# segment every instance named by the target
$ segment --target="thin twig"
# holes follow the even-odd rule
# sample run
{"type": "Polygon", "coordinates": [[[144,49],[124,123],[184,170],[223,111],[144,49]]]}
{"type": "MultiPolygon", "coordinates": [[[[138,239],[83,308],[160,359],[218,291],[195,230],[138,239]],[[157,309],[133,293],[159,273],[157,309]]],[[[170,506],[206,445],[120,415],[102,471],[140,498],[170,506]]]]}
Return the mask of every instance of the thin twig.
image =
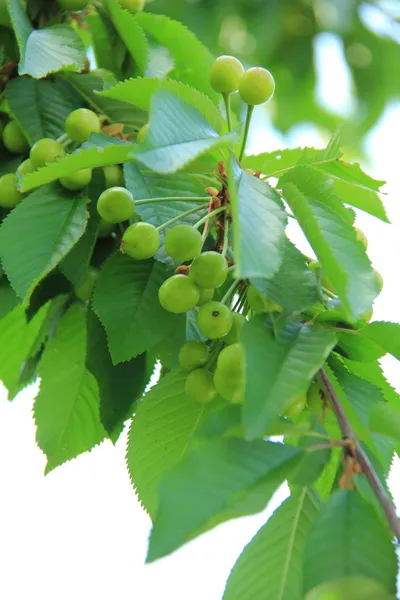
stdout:
{"type": "Polygon", "coordinates": [[[397,539],[400,544],[400,524],[394,504],[390,499],[368,457],[357,439],[344,411],[340,401],[335,392],[324,369],[320,369],[319,373],[342,433],[343,438],[353,441],[355,455],[362,470],[368,481],[370,486],[383,510],[390,526],[397,539]]]}

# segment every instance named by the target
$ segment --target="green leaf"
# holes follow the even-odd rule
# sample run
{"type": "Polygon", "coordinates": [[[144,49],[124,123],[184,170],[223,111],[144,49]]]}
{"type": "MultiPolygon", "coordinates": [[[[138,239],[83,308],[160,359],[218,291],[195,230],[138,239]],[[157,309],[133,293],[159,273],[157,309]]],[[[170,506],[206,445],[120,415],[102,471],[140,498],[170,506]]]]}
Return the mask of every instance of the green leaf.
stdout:
{"type": "Polygon", "coordinates": [[[103,440],[105,432],[100,420],[98,387],[95,379],[86,367],[86,311],[78,304],[73,304],[59,322],[55,337],[49,340],[39,366],[39,372],[41,379],[40,391],[35,401],[34,414],[37,430],[36,441],[47,457],[46,473],[63,463],[92,448],[103,440]]]}
{"type": "Polygon", "coordinates": [[[326,177],[309,167],[297,167],[282,178],[281,183],[284,195],[319,260],[324,271],[334,286],[350,318],[356,319],[372,308],[373,301],[379,292],[378,282],[362,243],[356,239],[356,234],[349,219],[349,215],[339,199],[332,193],[331,184],[326,177]]]}
{"type": "Polygon", "coordinates": [[[43,137],[55,139],[64,133],[65,121],[70,112],[79,107],[72,100],[65,95],[56,83],[49,81],[36,80],[28,77],[19,77],[10,81],[6,88],[6,97],[12,113],[14,117],[18,122],[31,145],[43,137]]]}
{"type": "Polygon", "coordinates": [[[38,187],[74,173],[80,169],[92,168],[116,164],[124,162],[129,159],[129,154],[134,146],[131,144],[115,138],[101,134],[91,136],[90,141],[86,142],[74,152],[27,175],[20,180],[19,186],[22,192],[26,192],[38,187]]]}
{"type": "Polygon", "coordinates": [[[141,27],[156,41],[167,48],[174,60],[175,68],[172,74],[177,79],[199,90],[207,95],[216,103],[219,101],[219,96],[212,88],[209,81],[209,71],[214,59],[212,55],[209,51],[184,25],[165,16],[144,12],[136,15],[136,20],[141,27]]]}
{"type": "Polygon", "coordinates": [[[128,51],[138,66],[141,73],[145,73],[149,57],[149,49],[147,39],[142,29],[138,24],[133,14],[128,11],[123,9],[117,0],[107,0],[107,6],[111,19],[119,35],[125,44],[128,51]]]}
{"type": "Polygon", "coordinates": [[[18,69],[20,75],[26,74],[36,78],[42,78],[49,74],[62,70],[80,71],[84,68],[85,48],[79,35],[70,26],[58,24],[41,29],[34,30],[26,14],[24,6],[20,0],[8,0],[9,9],[20,52],[20,58],[18,69]]]}
{"type": "MultiPolygon", "coordinates": [[[[159,508],[156,514],[150,539],[147,561],[152,561],[172,552],[206,527],[209,520],[219,520],[218,516],[237,503],[240,498],[244,514],[249,514],[246,510],[246,496],[255,485],[268,477],[274,479],[270,496],[285,476],[277,474],[288,461],[298,458],[298,451],[291,446],[258,440],[249,442],[236,438],[209,440],[192,446],[184,458],[171,470],[161,482],[159,488],[159,508]]],[[[268,500],[268,496],[264,496],[263,503],[258,509],[264,508],[268,500]]],[[[254,511],[250,503],[250,512],[254,511]]]]}
{"type": "Polygon", "coordinates": [[[312,306],[318,301],[319,297],[316,278],[314,273],[309,269],[301,252],[286,238],[284,246],[282,262],[276,274],[270,279],[252,279],[252,283],[269,299],[275,302],[284,308],[285,312],[290,315],[298,313],[312,306]]]}
{"type": "Polygon", "coordinates": [[[386,401],[387,401],[396,407],[400,401],[400,397],[389,383],[383,373],[382,368],[378,361],[368,362],[361,363],[342,358],[341,360],[348,370],[351,373],[375,385],[381,390],[386,401]]]}
{"type": "Polygon", "coordinates": [[[377,321],[378,322],[369,323],[363,331],[364,335],[379,345],[383,349],[385,353],[387,352],[393,355],[396,359],[400,360],[400,324],[396,323],[377,321]]]}
{"type": "Polygon", "coordinates": [[[31,347],[39,332],[46,314],[46,308],[42,308],[28,323],[23,306],[18,305],[0,320],[0,379],[8,390],[12,396],[19,383],[21,366],[23,362],[27,357],[31,347]]]}
{"type": "Polygon", "coordinates": [[[233,164],[229,185],[232,207],[236,265],[235,274],[237,278],[263,277],[270,278],[277,272],[282,262],[285,240],[284,234],[287,219],[283,204],[278,194],[265,182],[243,171],[237,166],[233,164]]]}
{"type": "MultiPolygon", "coordinates": [[[[317,480],[322,473],[325,467],[329,464],[331,456],[331,449],[327,448],[318,449],[312,447],[319,447],[324,440],[317,436],[312,436],[312,431],[309,436],[301,438],[298,445],[302,449],[306,451],[299,465],[294,471],[289,479],[290,483],[303,486],[312,484],[317,480]]],[[[316,433],[327,435],[326,431],[321,425],[317,425],[314,429],[316,433]]]]}
{"type": "Polygon", "coordinates": [[[88,343],[86,363],[88,369],[97,380],[100,398],[100,419],[110,438],[115,443],[121,432],[125,421],[132,416],[133,406],[143,393],[147,382],[146,354],[140,355],[134,359],[117,365],[113,365],[109,354],[105,332],[96,316],[92,311],[88,310],[87,318],[88,336],[88,343]]]}
{"type": "Polygon", "coordinates": [[[400,442],[400,412],[386,402],[380,402],[373,405],[371,408],[369,416],[369,426],[371,430],[376,433],[393,438],[397,443],[400,442]]]}
{"type": "Polygon", "coordinates": [[[342,490],[334,493],[322,511],[321,515],[314,524],[307,540],[304,559],[304,593],[324,582],[350,576],[365,576],[380,582],[393,594],[396,589],[397,559],[394,546],[389,532],[378,516],[374,508],[359,496],[356,492],[342,490]]]}
{"type": "Polygon", "coordinates": [[[57,265],[84,233],[88,215],[86,207],[87,198],[68,192],[60,187],[48,186],[34,192],[24,199],[9,215],[4,221],[0,229],[0,254],[7,277],[18,295],[26,302],[37,284],[57,265]],[[18,238],[18,247],[16,250],[15,243],[18,238]]]}
{"type": "Polygon", "coordinates": [[[223,599],[228,600],[282,600],[303,600],[302,566],[304,549],[309,530],[313,522],[318,516],[321,506],[321,502],[317,493],[311,489],[304,488],[296,492],[277,509],[272,516],[245,548],[233,568],[228,579],[223,599]]]}
{"type": "Polygon", "coordinates": [[[346,357],[356,361],[372,361],[382,357],[386,352],[382,347],[373,340],[368,338],[368,334],[366,332],[366,328],[365,328],[355,333],[354,330],[349,330],[349,333],[343,332],[338,334],[341,352],[345,354],[346,357]]]}
{"type": "Polygon", "coordinates": [[[175,328],[179,323],[181,315],[175,315],[164,310],[159,303],[158,296],[158,290],[162,283],[171,273],[167,271],[164,265],[155,260],[143,261],[136,261],[120,253],[115,253],[102,269],[94,292],[93,305],[95,311],[106,330],[111,355],[114,364],[128,360],[152,348],[175,328]]]}
{"type": "Polygon", "coordinates": [[[100,68],[109,70],[111,73],[118,72],[115,57],[115,53],[113,45],[113,39],[110,34],[111,33],[111,29],[102,17],[96,12],[92,12],[85,15],[85,22],[88,26],[91,36],[91,40],[96,61],[96,65],[100,68]]]}
{"type": "Polygon", "coordinates": [[[130,428],[127,452],[127,464],[132,483],[144,508],[154,518],[157,510],[158,502],[157,488],[160,482],[168,471],[182,459],[188,451],[189,445],[200,424],[202,417],[212,409],[214,405],[200,405],[189,400],[184,391],[184,386],[187,374],[181,371],[174,371],[162,377],[157,385],[150,389],[139,404],[130,428]]]}
{"type": "Polygon", "coordinates": [[[136,158],[141,162],[154,171],[164,174],[175,172],[200,155],[216,147],[222,147],[232,145],[238,138],[237,132],[232,132],[220,137],[200,112],[171,92],[164,90],[157,90],[152,99],[150,115],[150,129],[143,142],[136,146],[131,153],[131,158],[136,158]],[[179,123],[179,127],[173,127],[172,123],[179,123]]]}
{"type": "Polygon", "coordinates": [[[120,82],[111,88],[99,94],[100,96],[125,102],[135,105],[147,111],[150,110],[151,100],[156,91],[161,90],[169,91],[188,103],[202,114],[217,132],[220,133],[222,128],[223,120],[220,112],[210,98],[199,91],[181,82],[170,79],[161,79],[156,77],[139,78],[141,77],[120,82]]]}
{"type": "Polygon", "coordinates": [[[249,439],[262,435],[267,427],[273,423],[294,397],[307,391],[311,380],[323,363],[336,343],[335,333],[317,325],[308,326],[293,322],[282,331],[282,340],[274,339],[271,331],[259,321],[247,321],[242,330],[241,340],[245,351],[246,375],[245,398],[243,414],[243,422],[249,439]]]}
{"type": "MultiPolygon", "coordinates": [[[[178,216],[182,213],[200,206],[207,202],[205,188],[214,182],[205,176],[188,174],[160,175],[149,172],[142,172],[136,162],[129,162],[124,164],[125,184],[136,200],[168,197],[205,197],[204,203],[189,201],[170,201],[144,204],[136,206],[136,211],[143,220],[152,224],[157,227],[178,216]]],[[[174,261],[168,256],[163,245],[164,238],[168,230],[175,225],[182,223],[193,225],[206,213],[206,209],[199,209],[199,211],[185,217],[176,222],[172,225],[163,229],[160,233],[161,237],[161,246],[156,255],[156,259],[175,267],[174,261]]]]}
{"type": "MultiPolygon", "coordinates": [[[[5,277],[0,279],[0,320],[15,307],[19,303],[19,299],[15,292],[5,277]]],[[[1,262],[0,267],[1,269],[1,262]]]]}

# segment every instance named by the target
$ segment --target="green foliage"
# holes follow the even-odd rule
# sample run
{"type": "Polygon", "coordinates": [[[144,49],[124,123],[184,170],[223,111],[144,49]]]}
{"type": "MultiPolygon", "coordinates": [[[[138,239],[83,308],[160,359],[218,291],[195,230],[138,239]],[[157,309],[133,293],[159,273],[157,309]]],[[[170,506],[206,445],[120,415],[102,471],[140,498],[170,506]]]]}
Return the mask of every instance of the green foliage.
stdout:
{"type": "MultiPolygon", "coordinates": [[[[1,25],[0,68],[2,206],[0,210],[0,377],[12,400],[22,388],[40,378],[40,388],[34,408],[38,444],[47,457],[46,473],[107,439],[115,443],[130,418],[127,465],[133,487],[153,523],[147,560],[156,560],[225,521],[262,511],[281,483],[288,481],[291,496],[279,507],[241,554],[226,585],[224,600],[309,600],[328,593],[343,595],[343,587],[395,592],[397,564],[392,534],[400,541],[400,530],[386,481],[395,453],[400,451],[400,398],[384,376],[379,360],[388,354],[400,360],[400,324],[370,321],[372,306],[382,287],[355,226],[357,209],[388,223],[381,195],[382,182],[343,158],[341,136],[334,134],[326,148],[296,148],[245,156],[250,121],[241,123],[245,107],[238,96],[217,95],[238,88],[251,104],[265,100],[271,91],[245,87],[259,68],[244,72],[236,58],[215,58],[184,24],[170,18],[183,9],[202,39],[217,39],[226,55],[231,40],[245,48],[254,35],[252,55],[242,50],[246,66],[260,54],[276,82],[270,117],[282,130],[309,120],[335,131],[339,119],[318,106],[314,96],[313,41],[318,32],[332,30],[333,24],[324,23],[321,2],[253,2],[216,0],[212,3],[154,0],[140,13],[118,0],[91,3],[78,14],[65,9],[66,3],[7,0],[11,20],[1,25]],[[316,256],[308,256],[289,240],[297,226],[316,256]],[[235,65],[235,77],[222,81],[218,65],[235,65]],[[164,4],[169,16],[155,14],[164,4]]],[[[400,93],[391,39],[381,40],[360,22],[357,2],[346,2],[338,12],[337,35],[341,35],[353,75],[355,92],[370,110],[357,110],[351,137],[347,123],[341,128],[344,145],[354,157],[358,139],[379,117],[387,101],[400,93]],[[371,52],[370,63],[356,66],[356,61],[371,52]]]]}

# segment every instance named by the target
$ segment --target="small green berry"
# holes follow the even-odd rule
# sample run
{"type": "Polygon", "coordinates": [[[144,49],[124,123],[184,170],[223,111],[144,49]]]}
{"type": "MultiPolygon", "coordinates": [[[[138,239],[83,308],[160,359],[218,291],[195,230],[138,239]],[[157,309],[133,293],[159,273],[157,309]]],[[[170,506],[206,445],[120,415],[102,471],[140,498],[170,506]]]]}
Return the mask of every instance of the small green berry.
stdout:
{"type": "Polygon", "coordinates": [[[366,251],[368,247],[368,240],[364,232],[360,229],[356,227],[354,227],[354,229],[356,233],[356,239],[362,243],[365,249],[366,251]]]}
{"type": "Polygon", "coordinates": [[[92,169],[81,169],[70,175],[60,178],[60,182],[62,186],[69,190],[73,191],[77,191],[82,189],[87,186],[90,182],[92,177],[92,169]]]}
{"type": "Polygon", "coordinates": [[[135,203],[132,195],[126,188],[120,187],[112,187],[105,190],[99,197],[97,203],[97,211],[102,218],[110,223],[120,223],[132,217],[135,211],[135,203]]]}
{"type": "Polygon", "coordinates": [[[97,237],[101,239],[106,238],[110,236],[114,230],[114,224],[108,222],[101,218],[100,219],[98,229],[97,237]]]}
{"type": "Polygon", "coordinates": [[[279,305],[268,299],[252,284],[248,287],[247,295],[247,299],[251,308],[253,312],[257,314],[271,312],[282,312],[282,307],[279,305]]]}
{"type": "Polygon", "coordinates": [[[85,108],[81,108],[73,111],[67,117],[65,124],[65,130],[68,137],[73,141],[80,143],[82,143],[86,141],[92,133],[96,133],[100,131],[101,125],[100,120],[94,112],[85,108]]]}
{"type": "Polygon", "coordinates": [[[35,169],[31,159],[26,159],[20,164],[16,170],[16,173],[15,173],[17,177],[22,177],[34,171],[35,169]]]}
{"type": "Polygon", "coordinates": [[[220,286],[225,282],[228,272],[228,266],[224,257],[220,254],[214,251],[207,251],[194,258],[189,273],[190,276],[197,285],[202,288],[216,288],[220,286]]]}
{"type": "Polygon", "coordinates": [[[150,129],[150,123],[147,123],[141,127],[137,133],[136,142],[139,143],[143,142],[147,135],[150,129]]]}
{"type": "Polygon", "coordinates": [[[229,345],[230,344],[234,344],[240,341],[240,333],[242,328],[246,322],[245,316],[241,313],[233,312],[232,315],[233,320],[231,329],[224,339],[224,343],[229,345]]]}
{"type": "Polygon", "coordinates": [[[202,342],[198,341],[189,341],[184,343],[180,350],[178,359],[180,367],[183,369],[190,371],[196,368],[204,366],[207,362],[209,357],[209,349],[207,345],[202,342]]]}
{"type": "Polygon", "coordinates": [[[69,11],[79,11],[85,9],[88,4],[88,0],[58,0],[58,3],[60,6],[62,8],[69,11]]]}
{"type": "Polygon", "coordinates": [[[199,291],[197,287],[189,277],[181,274],[177,274],[167,279],[161,286],[158,294],[160,303],[163,308],[169,312],[178,314],[187,312],[196,306],[199,298],[199,291]]]}
{"type": "Polygon", "coordinates": [[[35,169],[37,169],[55,161],[57,159],[65,156],[65,152],[63,146],[58,141],[48,138],[42,138],[33,145],[30,151],[30,158],[35,169]]]}
{"type": "Polygon", "coordinates": [[[117,187],[123,187],[124,183],[124,179],[122,167],[119,165],[111,165],[103,167],[104,178],[105,177],[106,188],[117,187]]]}
{"type": "Polygon", "coordinates": [[[15,173],[10,173],[3,175],[0,179],[0,206],[7,209],[11,209],[18,205],[22,201],[23,196],[18,190],[16,184],[17,179],[15,173]]]}
{"type": "Polygon", "coordinates": [[[198,230],[189,225],[181,224],[169,229],[165,237],[164,243],[166,252],[175,260],[178,262],[183,262],[191,260],[196,256],[200,254],[203,242],[201,234],[198,230]]]}
{"type": "Polygon", "coordinates": [[[216,392],[212,373],[204,368],[200,368],[191,372],[188,376],[185,383],[185,391],[187,396],[196,403],[205,404],[211,401],[216,394],[216,392]]]}
{"type": "Polygon", "coordinates": [[[2,135],[2,139],[5,147],[9,152],[16,154],[21,154],[26,152],[29,150],[29,146],[25,136],[22,131],[20,127],[16,121],[11,121],[5,125],[2,135]]]}
{"type": "Polygon", "coordinates": [[[209,339],[216,339],[224,337],[231,329],[233,318],[232,313],[228,307],[220,302],[216,301],[210,301],[202,306],[199,310],[197,316],[197,324],[201,333],[209,339]]]}
{"type": "Polygon", "coordinates": [[[268,101],[273,95],[275,88],[275,83],[272,74],[266,69],[259,67],[254,67],[247,70],[241,79],[239,87],[239,93],[243,101],[252,106],[262,104],[268,101]]]}
{"type": "Polygon", "coordinates": [[[232,56],[222,55],[215,60],[210,71],[210,82],[212,87],[216,92],[224,94],[232,93],[238,90],[241,78],[242,78],[245,72],[243,65],[238,59],[232,56]]]}
{"type": "Polygon", "coordinates": [[[244,390],[244,378],[234,377],[229,376],[217,367],[214,374],[214,383],[217,392],[223,399],[236,404],[242,403],[244,390]]]}
{"type": "Polygon", "coordinates": [[[77,298],[83,302],[87,302],[90,298],[98,275],[98,270],[93,267],[89,268],[87,276],[83,284],[79,286],[74,288],[74,291],[77,298]]]}
{"type": "Polygon", "coordinates": [[[289,401],[284,409],[283,414],[285,417],[293,419],[300,415],[300,414],[305,408],[307,404],[307,393],[302,392],[289,401]]]}
{"type": "Polygon", "coordinates": [[[146,2],[146,0],[118,0],[118,1],[122,8],[128,11],[133,14],[134,14],[143,10],[145,6],[146,2]]]}
{"type": "Polygon", "coordinates": [[[131,225],[127,228],[123,235],[121,245],[121,251],[131,257],[137,260],[143,260],[151,258],[155,255],[160,246],[160,234],[156,227],[149,223],[143,222],[139,222],[131,225]]]}
{"type": "Polygon", "coordinates": [[[213,299],[215,289],[212,288],[210,289],[204,288],[199,288],[200,295],[199,300],[197,304],[199,306],[201,306],[213,299]]]}

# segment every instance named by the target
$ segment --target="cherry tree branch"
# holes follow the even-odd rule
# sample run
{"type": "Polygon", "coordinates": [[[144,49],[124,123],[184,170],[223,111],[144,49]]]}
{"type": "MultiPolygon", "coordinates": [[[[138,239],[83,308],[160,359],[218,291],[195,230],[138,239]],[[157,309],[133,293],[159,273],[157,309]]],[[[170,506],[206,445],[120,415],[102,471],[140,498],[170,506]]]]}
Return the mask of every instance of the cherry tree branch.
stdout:
{"type": "Polygon", "coordinates": [[[353,441],[354,452],[360,466],[369,483],[369,484],[384,512],[390,526],[397,539],[400,544],[400,522],[397,516],[395,507],[388,495],[367,455],[361,446],[349,422],[339,399],[324,369],[321,369],[319,374],[341,430],[343,438],[353,441]]]}

